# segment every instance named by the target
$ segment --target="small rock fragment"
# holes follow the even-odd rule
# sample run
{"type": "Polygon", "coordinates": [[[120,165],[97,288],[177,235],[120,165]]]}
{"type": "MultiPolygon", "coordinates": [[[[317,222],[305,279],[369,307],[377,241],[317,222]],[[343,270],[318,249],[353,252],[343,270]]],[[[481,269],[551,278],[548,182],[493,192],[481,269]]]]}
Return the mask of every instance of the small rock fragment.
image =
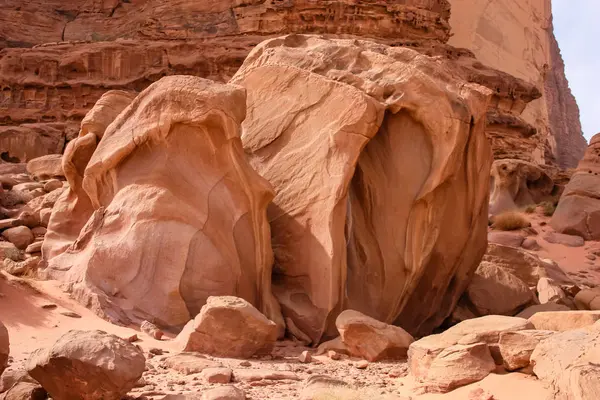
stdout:
{"type": "Polygon", "coordinates": [[[298,356],[298,360],[302,363],[309,363],[313,360],[309,351],[304,351],[298,356]]]}
{"type": "Polygon", "coordinates": [[[161,330],[154,324],[146,320],[141,323],[140,328],[143,332],[154,338],[154,339],[161,340],[164,334],[162,330],[161,330]]]}

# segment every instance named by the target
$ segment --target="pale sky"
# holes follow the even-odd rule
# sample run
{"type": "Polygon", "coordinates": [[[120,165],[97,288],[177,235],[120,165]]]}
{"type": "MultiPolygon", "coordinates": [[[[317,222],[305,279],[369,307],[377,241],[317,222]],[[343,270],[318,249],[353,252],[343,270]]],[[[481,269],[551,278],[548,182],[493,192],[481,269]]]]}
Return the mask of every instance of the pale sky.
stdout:
{"type": "Polygon", "coordinates": [[[580,109],[582,126],[584,135],[588,141],[595,134],[600,132],[600,0],[552,0],[555,32],[566,67],[566,73],[570,88],[575,96],[580,109]]]}

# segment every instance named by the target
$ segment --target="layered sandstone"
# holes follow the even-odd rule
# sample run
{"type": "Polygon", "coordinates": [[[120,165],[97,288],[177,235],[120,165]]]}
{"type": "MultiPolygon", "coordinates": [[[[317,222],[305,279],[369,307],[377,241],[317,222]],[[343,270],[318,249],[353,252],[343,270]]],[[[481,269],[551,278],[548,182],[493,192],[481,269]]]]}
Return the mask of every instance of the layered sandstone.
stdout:
{"type": "Polygon", "coordinates": [[[79,138],[71,143],[64,160],[65,171],[72,187],[59,200],[48,227],[48,237],[43,247],[47,265],[42,275],[65,282],[76,298],[110,320],[121,323],[143,319],[153,320],[162,325],[181,326],[197,314],[210,295],[234,295],[246,299],[271,319],[284,325],[271,292],[272,254],[266,208],[273,196],[271,186],[250,168],[242,150],[239,129],[245,114],[245,90],[237,86],[220,84],[194,77],[173,76],[165,78],[149,87],[133,100],[123,92],[108,92],[83,121],[79,138]]]}
{"type": "Polygon", "coordinates": [[[514,131],[508,131],[502,128],[493,130],[493,140],[498,143],[494,148],[494,158],[514,158],[540,164],[557,164],[564,168],[576,166],[586,147],[579,119],[579,111],[565,76],[564,66],[552,27],[551,0],[506,0],[490,1],[468,0],[449,0],[452,6],[450,22],[452,29],[451,45],[469,48],[482,63],[503,71],[537,86],[543,93],[542,98],[533,102],[524,110],[523,119],[536,130],[523,130],[518,134],[514,131]]]}

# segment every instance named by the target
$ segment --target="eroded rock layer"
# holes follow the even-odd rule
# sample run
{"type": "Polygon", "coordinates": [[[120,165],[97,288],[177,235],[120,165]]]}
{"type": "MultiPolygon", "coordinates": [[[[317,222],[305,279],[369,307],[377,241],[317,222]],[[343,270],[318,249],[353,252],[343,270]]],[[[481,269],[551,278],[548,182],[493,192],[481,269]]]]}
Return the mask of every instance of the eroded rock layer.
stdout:
{"type": "Polygon", "coordinates": [[[265,209],[273,195],[270,185],[251,169],[244,156],[239,135],[239,126],[245,115],[245,91],[238,86],[217,84],[200,78],[176,76],[165,78],[145,89],[117,118],[115,114],[131,100],[123,93],[113,92],[104,97],[83,122],[80,136],[67,151],[64,163],[72,187],[61,200],[64,207],[58,207],[49,226],[50,231],[57,230],[56,235],[49,234],[43,253],[49,263],[43,275],[67,282],[75,297],[112,321],[125,322],[131,319],[150,319],[164,325],[176,326],[183,325],[196,315],[210,295],[233,295],[241,297],[253,304],[272,320],[282,323],[277,306],[271,294],[271,275],[272,255],[265,209]],[[70,207],[80,207],[76,224],[86,221],[78,235],[61,235],[65,220],[76,215],[59,212],[70,207]],[[75,240],[66,249],[59,239],[75,240]]]}
{"type": "Polygon", "coordinates": [[[332,40],[315,36],[292,35],[266,41],[253,50],[232,81],[248,89],[248,116],[243,125],[242,141],[254,168],[271,182],[277,194],[268,210],[275,256],[274,291],[286,316],[315,342],[334,332],[334,319],[342,308],[353,308],[384,322],[395,322],[412,333],[429,332],[441,323],[454,306],[485,251],[489,169],[492,156],[483,130],[491,91],[466,81],[466,70],[440,58],[432,58],[403,47],[396,48],[360,40],[332,40]]]}

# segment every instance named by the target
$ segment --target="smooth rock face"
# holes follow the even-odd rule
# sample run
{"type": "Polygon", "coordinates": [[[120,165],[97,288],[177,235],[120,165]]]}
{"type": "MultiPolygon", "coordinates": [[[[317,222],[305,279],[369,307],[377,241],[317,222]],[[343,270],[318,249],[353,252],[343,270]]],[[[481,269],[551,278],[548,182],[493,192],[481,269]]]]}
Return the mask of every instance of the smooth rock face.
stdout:
{"type": "Polygon", "coordinates": [[[369,317],[359,312],[352,310],[345,310],[336,318],[336,326],[343,342],[352,355],[363,358],[371,362],[386,359],[400,359],[405,358],[409,345],[415,340],[412,336],[400,327],[386,324],[369,317]]]}
{"type": "Polygon", "coordinates": [[[15,245],[19,250],[24,250],[35,240],[34,236],[29,228],[25,226],[20,226],[16,227],[10,228],[2,232],[2,236],[7,240],[15,245]]]}
{"type": "Polygon", "coordinates": [[[200,354],[192,353],[180,353],[167,357],[164,361],[165,366],[175,370],[180,373],[186,375],[200,373],[209,368],[217,368],[221,366],[221,364],[215,361],[209,359],[200,354]]]}
{"type": "Polygon", "coordinates": [[[8,330],[0,320],[0,377],[8,364],[8,359],[10,351],[9,339],[8,330]]]}
{"type": "Polygon", "coordinates": [[[566,298],[566,295],[560,286],[556,284],[553,280],[546,278],[541,278],[538,283],[537,288],[539,302],[542,304],[553,302],[551,303],[557,303],[566,298]]]}
{"type": "Polygon", "coordinates": [[[195,319],[191,321],[177,337],[180,346],[183,351],[193,351],[223,357],[246,358],[262,353],[270,353],[278,336],[278,327],[274,322],[269,320],[249,303],[243,299],[229,296],[214,297],[210,296],[195,319]]]}
{"type": "Polygon", "coordinates": [[[596,321],[600,320],[600,311],[564,311],[553,312],[549,311],[547,312],[539,312],[530,317],[528,321],[538,330],[565,331],[587,327],[593,325],[596,321]]]}
{"type": "Polygon", "coordinates": [[[570,247],[581,247],[585,245],[585,242],[583,238],[579,236],[562,234],[554,232],[550,232],[544,236],[544,239],[550,243],[561,244],[570,247]]]}
{"type": "Polygon", "coordinates": [[[585,310],[600,310],[600,288],[595,288],[593,289],[585,289],[576,294],[574,300],[576,305],[578,309],[585,310]]]}
{"type": "Polygon", "coordinates": [[[592,329],[570,331],[556,334],[537,345],[531,357],[534,373],[540,379],[551,385],[554,390],[554,399],[561,400],[594,400],[600,397],[600,326],[596,324],[592,329]]]}
{"type": "Polygon", "coordinates": [[[539,167],[533,164],[521,160],[511,159],[495,160],[491,167],[490,198],[490,206],[489,211],[492,215],[496,215],[506,211],[514,210],[521,207],[539,203],[546,197],[550,195],[554,187],[554,183],[550,177],[539,167]]]}
{"type": "MultiPolygon", "coordinates": [[[[48,243],[43,245],[43,253],[49,264],[44,276],[69,283],[75,297],[106,318],[123,322],[135,317],[154,321],[159,325],[182,326],[198,313],[210,295],[235,295],[245,298],[272,319],[283,325],[278,307],[271,293],[272,250],[265,210],[272,196],[272,188],[246,163],[239,136],[239,126],[245,115],[245,91],[237,86],[220,84],[189,76],[175,76],[165,78],[146,89],[101,133],[114,113],[108,113],[110,99],[82,123],[82,147],[77,143],[72,147],[73,157],[64,156],[72,169],[67,175],[76,198],[57,204],[57,213],[66,213],[80,201],[89,201],[93,210],[78,235],[64,235],[74,241],[65,247],[58,232],[69,231],[55,225],[68,223],[68,217],[53,215],[49,224],[48,243]],[[136,307],[128,314],[111,300],[116,294],[136,307]],[[101,138],[88,161],[89,152],[93,149],[94,136],[101,138]]],[[[89,205],[82,206],[77,223],[85,220],[89,205]]]]}
{"type": "Polygon", "coordinates": [[[483,261],[478,267],[473,278],[466,291],[466,298],[476,309],[480,316],[489,315],[507,315],[512,316],[521,308],[533,301],[533,294],[527,285],[521,280],[508,271],[492,263],[483,261]]]}
{"type": "Polygon", "coordinates": [[[596,134],[590,141],[589,147],[564,191],[549,224],[558,232],[580,236],[587,240],[600,240],[600,175],[600,134],[596,134]]]}
{"type": "Polygon", "coordinates": [[[514,332],[501,332],[499,339],[499,351],[502,358],[504,367],[509,371],[514,371],[528,366],[530,362],[530,358],[536,346],[542,341],[556,333],[552,331],[528,330],[514,332]]]}
{"type": "Polygon", "coordinates": [[[522,232],[511,232],[493,231],[488,233],[488,243],[494,243],[506,246],[515,247],[520,247],[524,242],[526,235],[522,232]]]}
{"type": "Polygon", "coordinates": [[[271,182],[277,194],[268,212],[271,223],[275,260],[274,291],[286,316],[315,342],[335,334],[333,323],[342,306],[341,299],[347,293],[347,306],[386,323],[397,322],[411,333],[428,333],[449,314],[482,254],[486,229],[487,177],[480,173],[491,161],[489,149],[482,134],[489,92],[480,86],[468,85],[450,63],[432,64],[431,59],[407,48],[394,48],[363,41],[331,40],[311,36],[291,35],[263,42],[254,49],[232,81],[248,89],[248,116],[244,122],[242,140],[254,168],[271,182]]]}
{"type": "Polygon", "coordinates": [[[246,399],[245,393],[240,389],[234,386],[229,385],[211,389],[203,393],[201,400],[242,400],[246,399]]]}
{"type": "Polygon", "coordinates": [[[40,385],[36,383],[26,382],[18,382],[4,393],[0,394],[0,400],[45,400],[48,398],[47,393],[40,385]]]}
{"type": "Polygon", "coordinates": [[[535,314],[539,312],[556,311],[570,311],[571,309],[565,305],[552,303],[547,303],[545,304],[533,305],[527,308],[515,316],[521,318],[528,319],[535,314]]]}
{"type": "Polygon", "coordinates": [[[52,347],[45,349],[38,349],[31,354],[26,367],[30,375],[41,384],[46,391],[56,400],[95,400],[118,399],[132,389],[137,381],[141,377],[145,367],[145,359],[142,352],[135,346],[113,335],[109,335],[101,331],[69,331],[58,340],[52,347]]]}

